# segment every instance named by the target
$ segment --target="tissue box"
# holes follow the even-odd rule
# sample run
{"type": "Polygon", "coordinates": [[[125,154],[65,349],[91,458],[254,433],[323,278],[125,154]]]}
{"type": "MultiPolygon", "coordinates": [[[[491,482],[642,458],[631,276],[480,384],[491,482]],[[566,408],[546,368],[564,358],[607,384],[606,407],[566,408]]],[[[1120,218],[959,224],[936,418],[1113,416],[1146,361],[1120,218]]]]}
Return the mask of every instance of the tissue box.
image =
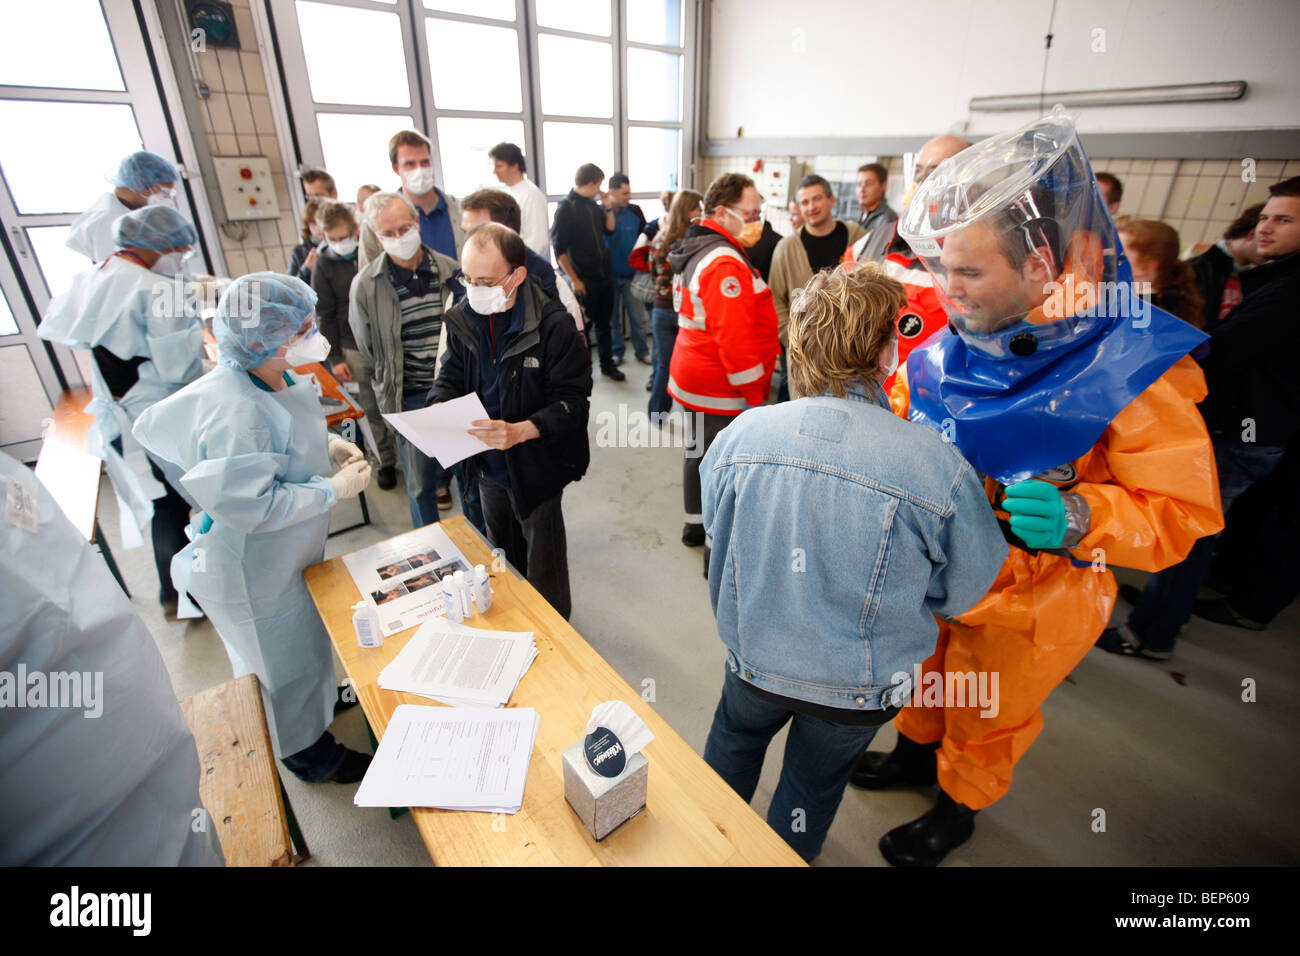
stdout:
{"type": "Polygon", "coordinates": [[[593,772],[587,765],[583,753],[583,742],[579,741],[562,754],[565,796],[567,801],[596,840],[601,840],[619,826],[646,807],[648,776],[648,760],[639,752],[630,757],[623,772],[617,777],[607,778],[593,772]]]}

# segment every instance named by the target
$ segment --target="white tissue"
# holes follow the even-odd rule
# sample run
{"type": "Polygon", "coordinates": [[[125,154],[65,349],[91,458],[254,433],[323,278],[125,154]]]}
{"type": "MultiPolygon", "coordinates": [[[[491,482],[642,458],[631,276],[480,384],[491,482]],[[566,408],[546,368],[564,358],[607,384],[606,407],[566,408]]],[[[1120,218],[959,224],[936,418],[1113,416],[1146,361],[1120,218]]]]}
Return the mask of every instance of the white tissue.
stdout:
{"type": "Polygon", "coordinates": [[[598,727],[602,727],[614,733],[622,744],[628,758],[639,752],[654,739],[654,735],[647,726],[625,702],[613,700],[596,705],[585,728],[588,735],[598,727]]]}

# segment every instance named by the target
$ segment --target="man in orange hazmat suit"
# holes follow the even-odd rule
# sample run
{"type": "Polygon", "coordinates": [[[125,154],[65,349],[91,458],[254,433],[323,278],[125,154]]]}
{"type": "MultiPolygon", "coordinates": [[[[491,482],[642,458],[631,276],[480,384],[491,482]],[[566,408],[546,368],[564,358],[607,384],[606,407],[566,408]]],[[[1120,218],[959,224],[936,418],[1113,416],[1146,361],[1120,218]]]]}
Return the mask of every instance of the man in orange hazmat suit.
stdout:
{"type": "Polygon", "coordinates": [[[989,594],[960,618],[941,620],[936,652],[912,675],[898,675],[899,739],[894,752],[864,754],[851,779],[859,787],[940,784],[936,807],[881,837],[881,852],[894,866],[933,866],[974,833],[974,815],[1009,791],[1013,769],[1043,727],[1040,705],[1086,654],[1107,624],[1117,591],[1110,564],[1154,571],[1182,561],[1197,539],[1223,526],[1212,447],[1196,404],[1207,394],[1204,379],[1190,353],[1206,336],[1134,294],[1131,273],[1071,119],[1058,111],[1008,135],[992,137],[946,161],[920,186],[899,223],[899,231],[932,275],[951,324],[912,352],[894,387],[895,410],[942,433],[984,475],[989,499],[1012,547],[989,594]],[[996,690],[996,701],[971,692],[975,686],[996,690]]]}

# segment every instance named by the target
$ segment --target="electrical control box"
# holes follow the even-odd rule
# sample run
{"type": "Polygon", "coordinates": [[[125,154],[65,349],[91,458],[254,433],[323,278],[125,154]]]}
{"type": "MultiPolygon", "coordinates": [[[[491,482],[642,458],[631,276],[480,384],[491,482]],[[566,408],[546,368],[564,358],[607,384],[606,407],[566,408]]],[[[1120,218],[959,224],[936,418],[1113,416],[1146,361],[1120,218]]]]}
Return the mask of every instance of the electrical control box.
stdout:
{"type": "Polygon", "coordinates": [[[792,170],[790,161],[767,161],[763,170],[757,176],[764,203],[784,210],[791,198],[790,187],[792,170]]]}
{"type": "Polygon", "coordinates": [[[280,210],[274,188],[269,160],[265,157],[213,157],[218,184],[226,212],[226,218],[230,221],[241,221],[279,218],[280,210]]]}

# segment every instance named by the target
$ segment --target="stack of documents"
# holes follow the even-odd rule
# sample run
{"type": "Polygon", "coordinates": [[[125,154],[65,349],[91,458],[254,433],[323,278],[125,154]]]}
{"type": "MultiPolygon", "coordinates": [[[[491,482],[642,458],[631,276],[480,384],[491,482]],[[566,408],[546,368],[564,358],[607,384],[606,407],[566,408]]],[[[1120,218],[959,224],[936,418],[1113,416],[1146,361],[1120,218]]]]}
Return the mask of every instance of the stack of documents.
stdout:
{"type": "Polygon", "coordinates": [[[504,707],[538,654],[533,633],[477,629],[435,618],[425,622],[391,663],[381,671],[377,682],[384,689],[420,695],[458,707],[504,707]]]}
{"type": "Polygon", "coordinates": [[[359,807],[425,807],[515,814],[522,805],[524,786],[540,719],[533,708],[491,709],[455,709],[403,704],[396,709],[353,801],[359,807]]]}

